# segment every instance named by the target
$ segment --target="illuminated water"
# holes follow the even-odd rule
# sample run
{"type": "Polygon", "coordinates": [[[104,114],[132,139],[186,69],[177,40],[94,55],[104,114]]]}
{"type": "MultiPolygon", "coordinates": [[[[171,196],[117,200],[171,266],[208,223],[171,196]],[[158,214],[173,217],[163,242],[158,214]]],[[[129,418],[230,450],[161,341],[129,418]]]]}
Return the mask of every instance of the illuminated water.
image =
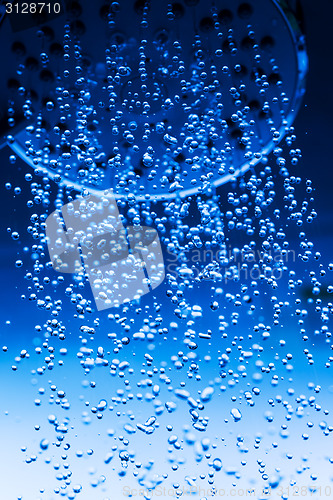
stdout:
{"type": "MultiPolygon", "coordinates": [[[[15,149],[16,136],[6,137],[15,150],[9,154],[10,170],[5,181],[4,203],[11,218],[7,228],[10,252],[4,255],[3,281],[9,285],[4,298],[1,376],[4,382],[0,421],[4,432],[3,465],[5,499],[71,499],[172,498],[251,497],[258,498],[329,497],[333,494],[331,440],[332,384],[321,386],[322,372],[330,368],[332,360],[330,317],[333,310],[329,255],[322,257],[308,235],[308,225],[317,223],[312,182],[301,175],[301,153],[287,107],[289,100],[276,58],[267,56],[272,41],[258,37],[242,6],[237,14],[246,24],[248,69],[237,63],[236,23],[227,25],[226,11],[213,10],[193,40],[195,56],[187,66],[180,40],[172,40],[166,48],[163,30],[158,35],[149,28],[149,12],[142,2],[136,2],[144,37],[135,45],[116,37],[104,54],[103,66],[90,70],[84,67],[79,34],[68,24],[64,24],[62,49],[57,64],[48,61],[56,56],[43,49],[39,62],[46,72],[49,64],[57,67],[53,91],[47,90],[48,98],[36,113],[29,90],[15,87],[8,111],[21,106],[29,127],[19,133],[25,150],[15,149]],[[136,301],[98,312],[86,277],[53,271],[45,238],[45,221],[50,213],[79,196],[70,182],[99,191],[111,186],[119,196],[118,206],[126,226],[149,226],[156,229],[162,242],[166,278],[158,288],[136,301]],[[152,42],[158,44],[158,77],[148,64],[152,42]],[[224,47],[204,54],[200,44],[207,46],[207,36],[224,47]],[[36,167],[35,172],[18,157],[28,157],[36,167]],[[249,103],[246,94],[256,95],[257,103],[249,103]],[[139,68],[127,66],[133,59],[139,68]],[[162,84],[164,70],[169,77],[162,84]],[[231,118],[226,120],[224,105],[231,118]]],[[[182,4],[168,11],[169,22],[178,22],[182,4]]],[[[113,2],[107,21],[112,29],[118,2],[113,2]]],[[[17,68],[17,79],[27,83],[26,68],[17,68]]]]}

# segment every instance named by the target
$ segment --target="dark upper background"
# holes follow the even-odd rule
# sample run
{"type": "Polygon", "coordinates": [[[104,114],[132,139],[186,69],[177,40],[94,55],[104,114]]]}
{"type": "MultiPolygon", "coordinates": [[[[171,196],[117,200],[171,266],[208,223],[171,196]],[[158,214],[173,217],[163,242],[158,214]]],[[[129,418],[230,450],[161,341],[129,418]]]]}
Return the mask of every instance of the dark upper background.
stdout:
{"type": "MultiPolygon", "coordinates": [[[[333,197],[332,193],[333,179],[333,74],[333,40],[332,36],[333,0],[300,0],[303,9],[305,30],[309,59],[309,70],[306,93],[295,123],[297,142],[295,146],[302,150],[303,157],[299,165],[299,173],[302,177],[311,179],[315,188],[315,205],[318,210],[318,217],[312,227],[309,228],[310,233],[314,232],[314,236],[327,242],[327,237],[333,237],[333,197]]],[[[6,210],[10,194],[4,192],[4,183],[9,180],[15,185],[24,185],[23,174],[31,169],[19,159],[15,165],[10,165],[8,161],[10,150],[6,147],[0,151],[1,172],[0,176],[1,188],[0,202],[1,206],[1,226],[5,229],[8,223],[8,210],[6,210]]],[[[23,208],[26,201],[25,195],[15,198],[15,207],[18,212],[21,203],[23,208]]]]}
{"type": "Polygon", "coordinates": [[[333,67],[332,51],[333,47],[332,30],[333,8],[333,2],[329,0],[301,0],[304,16],[304,21],[309,60],[309,72],[307,80],[307,88],[304,100],[295,122],[298,146],[302,149],[303,156],[300,166],[302,170],[302,175],[312,180],[316,190],[315,197],[319,215],[315,225],[320,225],[320,232],[333,233],[333,198],[332,194],[333,176],[333,67]]]}

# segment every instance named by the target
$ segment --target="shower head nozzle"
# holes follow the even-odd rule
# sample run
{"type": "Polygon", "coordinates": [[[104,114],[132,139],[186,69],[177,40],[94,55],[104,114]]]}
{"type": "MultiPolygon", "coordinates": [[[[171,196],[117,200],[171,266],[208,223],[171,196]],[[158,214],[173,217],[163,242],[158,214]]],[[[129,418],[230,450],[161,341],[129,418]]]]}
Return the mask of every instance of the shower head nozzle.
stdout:
{"type": "Polygon", "coordinates": [[[243,173],[271,151],[284,135],[293,121],[303,93],[307,62],[304,39],[286,2],[273,0],[207,2],[203,0],[180,0],[176,2],[161,2],[157,0],[90,1],[56,3],[59,7],[49,12],[23,12],[21,6],[2,16],[0,31],[1,46],[10,48],[0,54],[3,87],[0,93],[0,134],[13,150],[36,170],[77,189],[87,188],[92,192],[112,188],[118,197],[127,197],[130,193],[139,198],[163,199],[200,192],[209,192],[212,186],[218,186],[243,173]]]}

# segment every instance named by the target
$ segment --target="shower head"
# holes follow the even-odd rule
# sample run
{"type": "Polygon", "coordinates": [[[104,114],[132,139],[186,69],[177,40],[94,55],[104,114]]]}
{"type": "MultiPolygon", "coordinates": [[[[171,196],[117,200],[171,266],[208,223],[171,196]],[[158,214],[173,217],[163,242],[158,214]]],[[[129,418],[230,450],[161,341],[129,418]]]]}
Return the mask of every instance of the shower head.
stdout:
{"type": "Polygon", "coordinates": [[[245,1],[239,0],[181,0],[173,2],[155,0],[89,1],[53,2],[48,9],[34,12],[41,4],[13,4],[10,8],[2,6],[0,33],[1,46],[9,49],[1,51],[0,134],[13,151],[39,172],[77,189],[88,188],[92,192],[113,188],[116,196],[163,199],[210,191],[211,186],[218,186],[243,173],[273,149],[292,123],[303,94],[307,63],[304,41],[296,20],[286,1],[268,0],[245,1]]]}

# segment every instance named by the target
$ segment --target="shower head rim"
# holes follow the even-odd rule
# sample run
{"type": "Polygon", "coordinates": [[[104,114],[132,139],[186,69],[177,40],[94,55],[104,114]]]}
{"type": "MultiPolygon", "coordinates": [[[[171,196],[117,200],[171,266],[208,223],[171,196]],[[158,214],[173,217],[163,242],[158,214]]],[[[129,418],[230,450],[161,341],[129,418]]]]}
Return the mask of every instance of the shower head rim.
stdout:
{"type": "MultiPolygon", "coordinates": [[[[293,92],[284,124],[278,127],[281,141],[286,134],[286,129],[291,126],[298,111],[305,91],[305,79],[308,68],[308,63],[304,38],[299,27],[294,15],[286,3],[281,0],[270,0],[279,12],[282,17],[290,35],[293,41],[295,64],[297,75],[293,92]]],[[[60,185],[76,191],[90,190],[88,191],[95,194],[103,192],[105,188],[100,188],[90,185],[86,185],[77,180],[70,179],[41,165],[36,166],[33,162],[32,158],[26,155],[24,144],[14,135],[8,144],[12,150],[36,171],[43,175],[46,175],[60,185]]],[[[218,178],[211,180],[211,184],[210,191],[215,191],[216,188],[232,181],[260,163],[262,157],[267,156],[276,144],[271,140],[264,145],[261,151],[261,158],[253,158],[247,161],[243,161],[233,174],[225,174],[218,178]]],[[[192,188],[185,188],[176,192],[156,192],[150,191],[148,196],[146,193],[137,193],[135,198],[139,201],[144,201],[148,199],[159,201],[168,200],[176,198],[186,198],[193,195],[200,194],[201,189],[196,186],[192,188]]],[[[120,199],[126,199],[127,193],[117,193],[115,189],[115,196],[120,199]]]]}

